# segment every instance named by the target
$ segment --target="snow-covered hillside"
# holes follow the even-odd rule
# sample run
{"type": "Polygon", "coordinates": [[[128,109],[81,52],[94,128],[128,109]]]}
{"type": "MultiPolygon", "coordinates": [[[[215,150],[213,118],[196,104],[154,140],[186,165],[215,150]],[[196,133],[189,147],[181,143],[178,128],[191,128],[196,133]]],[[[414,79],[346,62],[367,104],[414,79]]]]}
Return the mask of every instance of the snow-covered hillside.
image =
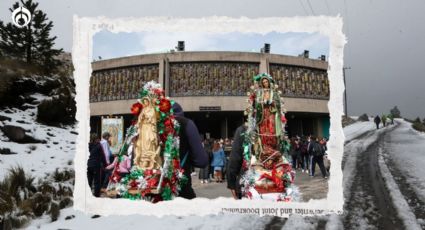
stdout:
{"type": "MultiPolygon", "coordinates": [[[[26,144],[18,143],[9,140],[0,129],[0,149],[9,149],[12,154],[0,155],[0,179],[4,178],[10,167],[21,166],[32,175],[38,178],[44,178],[46,174],[50,174],[57,168],[63,169],[66,168],[73,169],[73,161],[75,154],[75,142],[77,136],[72,126],[61,128],[39,124],[36,119],[37,108],[33,105],[24,111],[13,108],[0,111],[0,115],[10,119],[0,121],[0,126],[15,126],[23,128],[28,136],[46,143],[30,143],[26,144]]],[[[31,96],[40,101],[48,97],[39,94],[35,94],[31,96]]]]}

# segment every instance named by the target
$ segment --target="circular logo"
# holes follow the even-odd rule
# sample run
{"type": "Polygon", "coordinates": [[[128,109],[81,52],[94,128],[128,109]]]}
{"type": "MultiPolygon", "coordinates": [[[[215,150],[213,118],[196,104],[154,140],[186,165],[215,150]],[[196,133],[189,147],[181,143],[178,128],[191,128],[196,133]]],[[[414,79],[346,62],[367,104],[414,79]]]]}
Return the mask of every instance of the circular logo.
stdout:
{"type": "Polygon", "coordinates": [[[31,20],[31,14],[29,10],[24,7],[17,7],[12,13],[12,21],[14,25],[20,28],[27,26],[31,20]]]}

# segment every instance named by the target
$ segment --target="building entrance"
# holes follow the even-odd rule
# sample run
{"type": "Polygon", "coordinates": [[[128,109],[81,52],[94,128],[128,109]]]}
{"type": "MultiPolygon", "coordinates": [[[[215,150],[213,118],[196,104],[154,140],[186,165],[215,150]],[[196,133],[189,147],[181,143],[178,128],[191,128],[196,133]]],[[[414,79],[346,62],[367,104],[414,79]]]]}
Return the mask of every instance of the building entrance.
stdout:
{"type": "Polygon", "coordinates": [[[208,134],[210,138],[218,139],[221,138],[232,138],[235,131],[243,122],[243,111],[215,111],[207,112],[201,111],[203,112],[185,112],[185,117],[186,117],[194,121],[201,135],[206,138],[208,134]]]}

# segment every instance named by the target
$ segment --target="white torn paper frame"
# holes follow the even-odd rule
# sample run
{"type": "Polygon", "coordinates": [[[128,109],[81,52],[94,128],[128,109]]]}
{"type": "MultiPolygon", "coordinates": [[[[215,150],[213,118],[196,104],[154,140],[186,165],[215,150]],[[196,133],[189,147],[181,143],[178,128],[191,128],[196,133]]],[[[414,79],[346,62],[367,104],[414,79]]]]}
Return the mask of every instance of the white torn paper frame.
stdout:
{"type": "Polygon", "coordinates": [[[252,19],[246,18],[213,17],[198,19],[166,18],[162,17],[148,18],[132,18],[110,19],[102,17],[94,18],[80,18],[74,15],[73,49],[72,55],[75,72],[77,112],[76,116],[78,124],[77,153],[75,159],[75,167],[76,177],[74,195],[74,208],[89,213],[94,213],[103,215],[118,214],[122,215],[137,214],[160,216],[169,215],[185,216],[190,215],[202,215],[222,213],[244,213],[264,215],[273,215],[285,217],[293,213],[305,215],[333,213],[341,213],[343,206],[343,193],[341,164],[343,149],[344,138],[341,121],[343,113],[343,95],[344,87],[342,75],[343,61],[343,50],[346,40],[342,30],[342,17],[323,17],[267,18],[252,19]],[[328,73],[330,93],[328,108],[330,116],[330,138],[328,144],[328,156],[332,163],[330,170],[331,175],[328,181],[328,189],[327,198],[318,200],[311,199],[307,202],[275,202],[264,200],[236,200],[222,197],[214,199],[198,198],[191,200],[177,198],[171,201],[165,201],[154,204],[144,201],[135,201],[123,199],[96,198],[92,196],[86,177],[86,164],[88,156],[87,142],[89,143],[90,121],[89,87],[90,77],[92,72],[91,63],[93,59],[93,36],[98,32],[105,29],[114,33],[123,32],[133,32],[154,31],[175,33],[181,31],[205,33],[228,33],[232,32],[265,34],[273,31],[282,33],[294,32],[318,33],[329,38],[329,44],[328,73]]]}

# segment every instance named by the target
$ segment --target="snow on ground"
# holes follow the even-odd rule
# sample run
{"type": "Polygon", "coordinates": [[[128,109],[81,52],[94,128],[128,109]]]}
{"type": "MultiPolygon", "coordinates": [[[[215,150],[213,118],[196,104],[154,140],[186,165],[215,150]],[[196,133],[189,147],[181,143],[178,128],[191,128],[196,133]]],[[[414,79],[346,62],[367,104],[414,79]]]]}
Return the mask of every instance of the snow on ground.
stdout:
{"type": "Polygon", "coordinates": [[[68,229],[80,229],[84,226],[84,229],[96,229],[101,228],[102,230],[131,229],[154,229],[158,230],[181,229],[238,229],[264,229],[265,225],[270,221],[271,217],[260,217],[249,215],[231,215],[229,214],[211,215],[203,217],[193,216],[184,217],[168,216],[161,218],[151,216],[133,215],[123,216],[113,215],[94,218],[79,211],[76,211],[71,208],[62,209],[58,221],[51,223],[47,223],[49,218],[43,218],[37,222],[33,222],[27,229],[68,229]],[[72,217],[72,219],[66,220],[64,219],[72,217]]]}
{"type": "Polygon", "coordinates": [[[377,128],[373,122],[357,122],[353,124],[344,128],[344,133],[346,136],[346,143],[347,143],[344,147],[343,173],[344,197],[349,197],[350,189],[353,182],[354,177],[356,174],[356,164],[358,155],[363,152],[378,139],[378,137],[388,129],[395,127],[393,126],[388,126],[384,128],[380,128],[379,130],[371,131],[377,128]],[[361,136],[365,133],[365,136],[361,138],[357,139],[356,138],[361,136]],[[358,132],[357,129],[363,130],[358,132]]]}
{"type": "Polygon", "coordinates": [[[415,216],[401,192],[386,164],[383,157],[381,148],[379,148],[378,158],[379,166],[381,174],[384,179],[387,188],[390,194],[392,201],[400,219],[402,220],[406,228],[410,230],[419,230],[422,228],[418,224],[415,216]]]}
{"type": "MultiPolygon", "coordinates": [[[[270,222],[271,217],[262,217],[247,215],[210,215],[205,217],[191,216],[182,218],[173,216],[169,216],[161,218],[140,215],[120,216],[113,215],[96,218],[70,208],[62,210],[58,221],[51,223],[48,216],[34,220],[28,229],[57,229],[61,228],[74,229],[81,229],[81,226],[96,229],[99,225],[103,229],[129,229],[133,228],[162,229],[263,229],[266,224],[270,222]]],[[[35,176],[44,177],[45,173],[53,171],[58,167],[68,166],[68,162],[73,160],[74,156],[76,135],[70,133],[71,127],[64,129],[40,125],[35,122],[35,117],[30,114],[35,113],[37,109],[29,109],[25,111],[17,111],[12,115],[0,111],[0,115],[11,117],[12,121],[2,123],[20,126],[31,131],[31,135],[39,139],[48,140],[48,144],[17,144],[3,141],[6,139],[0,131],[1,147],[6,147],[19,154],[13,155],[2,155],[0,159],[0,165],[2,169],[19,164],[32,172],[35,176]],[[30,146],[37,146],[31,154],[27,153],[30,146]],[[31,124],[16,123],[17,120],[24,120],[31,124]],[[54,135],[54,137],[47,136],[47,132],[54,135]],[[54,142],[59,142],[55,146],[54,142]]],[[[345,190],[352,181],[351,175],[355,175],[355,164],[357,155],[368,148],[387,128],[372,132],[376,128],[374,122],[357,122],[344,128],[346,142],[352,141],[345,146],[346,160],[344,170],[344,184],[345,190]],[[355,139],[365,134],[364,138],[357,139],[355,139]]],[[[301,223],[304,229],[314,229],[316,223],[311,223],[300,216],[291,216],[285,224],[284,229],[299,228],[301,223]]],[[[342,225],[340,218],[336,215],[328,219],[325,229],[339,229],[342,225]]],[[[0,171],[0,179],[4,176],[4,170],[0,171]]],[[[34,95],[37,100],[39,95],[34,95]]]]}
{"type": "Polygon", "coordinates": [[[398,128],[391,133],[391,142],[389,142],[389,154],[391,158],[395,163],[397,168],[401,170],[411,188],[412,187],[421,200],[425,202],[425,134],[417,131],[412,128],[411,123],[401,120],[397,120],[400,124],[399,128],[398,128]]]}
{"type": "MultiPolygon", "coordinates": [[[[0,155],[0,179],[3,179],[11,167],[22,166],[26,171],[39,178],[44,178],[46,174],[55,171],[56,168],[73,168],[73,161],[75,153],[75,143],[77,135],[70,133],[74,129],[71,127],[62,128],[43,125],[36,122],[37,107],[33,107],[23,111],[14,108],[12,114],[0,110],[0,115],[9,117],[13,120],[0,122],[3,125],[12,125],[21,127],[26,130],[28,135],[40,140],[46,140],[48,144],[21,144],[9,141],[7,137],[0,131],[0,148],[7,148],[18,154],[6,155],[0,155]]],[[[36,93],[33,97],[39,100],[47,98],[36,93]]]]}
{"type": "Polygon", "coordinates": [[[306,230],[313,230],[317,228],[317,223],[312,223],[308,221],[308,219],[300,215],[294,214],[289,217],[282,229],[283,230],[301,229],[306,230]]]}
{"type": "Polygon", "coordinates": [[[345,142],[348,142],[360,136],[368,131],[376,129],[376,126],[374,122],[372,121],[367,121],[365,122],[359,121],[357,122],[352,124],[345,127],[344,128],[345,142]]]}

